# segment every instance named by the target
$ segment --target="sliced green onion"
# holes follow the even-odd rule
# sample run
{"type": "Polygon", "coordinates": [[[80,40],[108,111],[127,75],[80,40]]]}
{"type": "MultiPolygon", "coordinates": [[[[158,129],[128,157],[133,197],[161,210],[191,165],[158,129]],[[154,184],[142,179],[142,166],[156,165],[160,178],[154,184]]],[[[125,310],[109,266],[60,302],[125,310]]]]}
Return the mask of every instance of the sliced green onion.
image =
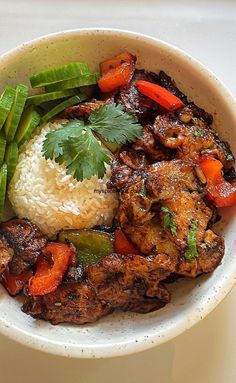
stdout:
{"type": "Polygon", "coordinates": [[[198,257],[197,247],[196,243],[197,239],[197,220],[193,220],[191,223],[187,237],[188,250],[185,252],[184,256],[187,261],[192,262],[198,257]]]}

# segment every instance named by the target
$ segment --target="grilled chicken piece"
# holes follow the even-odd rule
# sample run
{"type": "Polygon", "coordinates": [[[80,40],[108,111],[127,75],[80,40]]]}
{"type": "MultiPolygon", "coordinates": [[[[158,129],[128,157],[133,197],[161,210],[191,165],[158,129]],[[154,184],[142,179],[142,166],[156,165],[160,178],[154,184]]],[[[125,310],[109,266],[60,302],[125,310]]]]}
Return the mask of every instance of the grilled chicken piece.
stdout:
{"type": "Polygon", "coordinates": [[[4,272],[8,264],[11,260],[13,256],[14,252],[14,251],[7,241],[3,235],[0,235],[0,275],[4,272]]]}
{"type": "Polygon", "coordinates": [[[43,235],[37,226],[28,220],[24,219],[12,219],[12,220],[5,222],[0,225],[0,234],[3,239],[4,236],[4,242],[2,242],[1,255],[6,251],[10,251],[11,248],[11,255],[9,258],[9,270],[11,274],[19,274],[21,273],[31,266],[34,265],[43,247],[47,241],[47,237],[43,235]],[[10,260],[11,256],[13,258],[10,260]]]}
{"type": "Polygon", "coordinates": [[[152,132],[152,128],[150,125],[146,125],[143,129],[143,135],[135,141],[133,145],[132,146],[136,151],[140,151],[145,153],[151,161],[156,161],[167,160],[170,158],[170,154],[167,148],[163,147],[154,137],[152,132]]]}
{"type": "Polygon", "coordinates": [[[170,301],[170,295],[166,288],[159,283],[173,272],[175,268],[173,260],[171,256],[163,254],[154,255],[146,257],[135,255],[119,255],[113,254],[104,258],[99,264],[91,265],[88,268],[88,280],[95,289],[98,297],[102,302],[105,302],[114,308],[126,311],[147,312],[155,310],[166,303],[170,301]]]}
{"type": "Polygon", "coordinates": [[[85,282],[81,283],[78,282],[66,283],[60,285],[55,291],[43,296],[27,296],[22,308],[25,313],[37,318],[48,320],[55,325],[64,322],[78,324],[90,323],[94,322],[103,316],[111,312],[112,308],[99,300],[92,286],[85,282]]]}
{"type": "MultiPolygon", "coordinates": [[[[194,162],[178,160],[163,161],[144,167],[140,172],[134,171],[129,178],[127,183],[121,187],[119,195],[120,202],[118,214],[121,227],[127,236],[143,254],[155,254],[164,253],[170,255],[176,268],[176,273],[183,275],[195,276],[203,272],[209,272],[218,264],[223,256],[224,252],[223,240],[211,231],[207,230],[213,215],[213,210],[207,206],[202,198],[204,195],[204,186],[197,176],[194,162]],[[196,243],[199,256],[195,263],[190,263],[185,260],[184,254],[188,249],[188,238],[189,230],[193,221],[197,221],[196,238],[196,243]],[[175,226],[176,232],[172,231],[170,226],[165,227],[165,219],[169,213],[175,226]],[[210,240],[206,233],[211,233],[218,245],[217,255],[214,240],[210,240]]],[[[116,182],[115,178],[118,171],[118,164],[115,172],[112,176],[114,185],[116,182]]]]}
{"type": "Polygon", "coordinates": [[[155,138],[160,141],[162,145],[170,149],[176,150],[176,158],[183,159],[191,159],[196,160],[205,152],[206,152],[215,156],[222,162],[224,166],[228,167],[232,165],[233,156],[228,147],[227,144],[220,140],[212,130],[200,119],[194,118],[189,114],[185,114],[183,110],[178,118],[171,114],[157,117],[153,126],[152,131],[155,138]],[[187,123],[182,122],[183,116],[189,116],[187,121],[187,123]]]}
{"type": "MultiPolygon", "coordinates": [[[[197,221],[197,236],[196,240],[198,244],[202,242],[205,235],[205,231],[212,216],[212,212],[210,208],[206,206],[205,202],[201,199],[200,195],[196,192],[190,193],[186,191],[181,191],[174,197],[165,201],[165,207],[167,207],[171,213],[176,226],[177,235],[173,235],[170,229],[167,230],[167,233],[171,240],[181,249],[186,249],[186,241],[190,226],[193,221],[197,221]]],[[[162,211],[161,210],[160,215],[163,221],[163,223],[167,213],[162,211]]]]}
{"type": "Polygon", "coordinates": [[[62,283],[54,292],[41,296],[27,296],[23,305],[22,310],[36,318],[48,320],[53,324],[65,322],[79,324],[89,323],[94,322],[101,317],[110,313],[115,309],[144,313],[159,309],[165,305],[170,299],[170,294],[166,288],[159,283],[173,272],[175,268],[171,256],[162,254],[146,257],[135,255],[122,256],[122,255],[113,254],[106,257],[99,263],[88,267],[88,280],[81,282],[62,283]]]}
{"type": "Polygon", "coordinates": [[[125,164],[121,158],[119,153],[112,162],[111,166],[112,172],[111,176],[107,184],[107,189],[112,189],[116,188],[118,191],[122,189],[128,185],[129,183],[133,181],[134,170],[130,166],[125,164]]]}
{"type": "Polygon", "coordinates": [[[140,251],[143,254],[149,255],[150,254],[164,253],[170,255],[172,258],[173,265],[177,265],[180,253],[179,249],[174,242],[172,242],[164,229],[161,225],[161,223],[157,215],[151,220],[139,225],[132,224],[123,210],[119,217],[120,223],[123,230],[127,236],[136,246],[140,251]]]}
{"type": "Polygon", "coordinates": [[[223,257],[224,253],[224,239],[216,234],[211,230],[206,230],[203,242],[197,247],[198,253],[198,257],[192,262],[187,262],[182,256],[179,263],[176,269],[176,273],[180,275],[191,277],[195,277],[202,273],[208,273],[213,271],[220,263],[223,257]]]}
{"type": "Polygon", "coordinates": [[[97,110],[108,103],[107,101],[102,101],[94,99],[88,102],[83,102],[79,104],[74,106],[68,107],[63,111],[62,117],[68,119],[75,118],[79,118],[83,117],[88,118],[91,113],[97,110]]]}

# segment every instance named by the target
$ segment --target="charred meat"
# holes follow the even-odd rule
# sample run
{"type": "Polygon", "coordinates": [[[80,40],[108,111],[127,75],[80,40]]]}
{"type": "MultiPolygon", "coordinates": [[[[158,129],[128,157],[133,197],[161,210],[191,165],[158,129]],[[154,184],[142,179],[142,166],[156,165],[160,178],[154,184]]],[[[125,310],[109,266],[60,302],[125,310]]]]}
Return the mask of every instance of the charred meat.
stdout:
{"type": "Polygon", "coordinates": [[[64,322],[78,324],[90,323],[94,322],[103,316],[111,312],[112,308],[105,303],[102,303],[98,298],[93,287],[87,283],[72,282],[74,283],[65,283],[59,286],[54,292],[41,296],[37,296],[33,297],[29,296],[26,299],[22,309],[25,313],[29,314],[36,318],[48,320],[53,324],[56,324],[64,322]]]}
{"type": "Polygon", "coordinates": [[[47,241],[47,237],[40,232],[39,228],[35,224],[28,220],[24,219],[13,219],[0,225],[0,234],[2,239],[0,253],[2,259],[8,259],[7,263],[9,268],[10,273],[15,274],[20,274],[30,267],[35,264],[40,253],[47,241]],[[8,252],[8,256],[6,255],[8,252]]]}

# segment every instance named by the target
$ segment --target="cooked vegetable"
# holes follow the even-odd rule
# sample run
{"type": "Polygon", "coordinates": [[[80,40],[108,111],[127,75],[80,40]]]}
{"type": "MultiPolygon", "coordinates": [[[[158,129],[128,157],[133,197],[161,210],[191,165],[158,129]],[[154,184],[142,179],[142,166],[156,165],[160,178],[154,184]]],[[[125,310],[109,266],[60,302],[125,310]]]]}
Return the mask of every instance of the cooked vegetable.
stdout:
{"type": "Polygon", "coordinates": [[[11,296],[15,296],[16,295],[23,289],[25,285],[32,276],[33,274],[32,270],[27,270],[17,275],[10,274],[8,269],[7,268],[3,274],[2,273],[1,279],[1,283],[6,289],[11,296]]]}
{"type": "Polygon", "coordinates": [[[18,146],[16,142],[12,142],[8,145],[5,156],[5,161],[7,165],[7,183],[9,183],[15,171],[18,159],[18,146]]]}
{"type": "Polygon", "coordinates": [[[59,240],[62,242],[69,242],[73,244],[76,248],[79,261],[82,265],[86,265],[99,262],[104,257],[114,253],[113,239],[111,235],[107,233],[101,231],[93,230],[66,230],[59,233],[59,240]]]}
{"type": "Polygon", "coordinates": [[[45,88],[47,92],[57,91],[61,90],[70,89],[96,84],[99,77],[99,73],[91,73],[69,80],[63,81],[53,84],[46,86],[45,88]]]}
{"type": "Polygon", "coordinates": [[[7,179],[7,165],[8,164],[4,163],[1,168],[0,173],[0,221],[2,220],[4,208],[5,198],[6,193],[7,179]]]}
{"type": "Polygon", "coordinates": [[[195,220],[194,219],[191,223],[187,237],[188,250],[184,253],[184,256],[187,261],[192,262],[198,257],[198,255],[196,243],[197,225],[197,221],[195,220]]]}
{"type": "Polygon", "coordinates": [[[117,56],[112,59],[102,62],[100,66],[102,77],[98,80],[98,84],[101,91],[105,93],[107,92],[111,92],[129,83],[134,73],[135,67],[136,57],[127,52],[124,52],[117,56]]]}
{"type": "Polygon", "coordinates": [[[16,141],[19,146],[23,144],[30,136],[33,131],[38,125],[40,123],[41,117],[33,105],[31,105],[27,107],[22,115],[20,122],[18,126],[15,138],[16,141]]]}
{"type": "Polygon", "coordinates": [[[126,255],[132,254],[135,255],[140,255],[140,253],[131,242],[127,239],[125,235],[121,229],[116,229],[115,234],[115,242],[114,247],[115,245],[115,251],[117,254],[126,255]]]}
{"type": "Polygon", "coordinates": [[[16,90],[11,87],[7,86],[4,91],[1,95],[0,100],[0,129],[2,128],[4,124],[11,109],[15,96],[16,90]]]}
{"type": "Polygon", "coordinates": [[[28,97],[27,101],[29,104],[38,105],[42,104],[42,103],[59,99],[64,98],[71,96],[75,94],[75,91],[73,90],[61,90],[63,91],[59,91],[44,93],[28,97]]]}
{"type": "Polygon", "coordinates": [[[170,92],[164,88],[156,84],[147,81],[139,80],[140,81],[136,81],[136,86],[139,92],[153,100],[162,106],[169,111],[178,109],[184,106],[184,104],[180,99],[170,92]]]}
{"type": "Polygon", "coordinates": [[[212,201],[215,206],[220,207],[224,207],[231,206],[236,204],[236,187],[224,179],[222,172],[223,164],[218,160],[211,156],[207,155],[202,155],[198,162],[206,178],[207,182],[206,188],[207,190],[207,194],[208,198],[212,201]]]}
{"type": "Polygon", "coordinates": [[[35,295],[44,295],[49,293],[55,290],[61,282],[64,275],[67,269],[72,256],[74,253],[74,249],[66,244],[59,243],[55,243],[51,242],[46,245],[44,251],[50,253],[53,259],[53,266],[51,267],[50,263],[42,256],[39,257],[36,266],[36,272],[34,276],[29,280],[29,294],[34,296],[35,295]]]}
{"type": "Polygon", "coordinates": [[[30,79],[31,85],[33,88],[37,87],[41,87],[46,85],[55,83],[75,78],[81,75],[84,75],[90,73],[88,66],[86,63],[75,62],[76,63],[72,63],[53,68],[34,74],[30,79]]]}
{"type": "Polygon", "coordinates": [[[0,136],[0,166],[2,166],[5,154],[6,146],[6,140],[3,134],[2,133],[1,131],[0,136]]]}
{"type": "Polygon", "coordinates": [[[106,170],[105,164],[110,163],[110,157],[108,152],[101,146],[99,141],[94,137],[93,132],[98,133],[103,139],[120,144],[130,141],[134,141],[134,139],[142,134],[142,126],[138,124],[135,117],[124,112],[121,106],[117,106],[114,104],[109,104],[90,114],[87,124],[82,120],[74,120],[65,125],[62,129],[54,131],[48,133],[43,144],[43,150],[45,158],[55,159],[55,161],[66,166],[69,174],[72,174],[79,182],[86,178],[90,180],[93,175],[97,175],[99,178],[103,178],[106,170]]]}
{"type": "Polygon", "coordinates": [[[164,229],[170,229],[172,235],[177,235],[177,226],[173,218],[173,214],[169,209],[169,208],[162,206],[161,209],[162,213],[163,212],[168,214],[165,214],[163,222],[164,229]]]}
{"type": "Polygon", "coordinates": [[[42,117],[41,122],[44,123],[46,122],[53,117],[57,115],[61,112],[67,107],[78,104],[79,103],[82,101],[83,101],[88,97],[84,94],[78,94],[62,102],[56,106],[48,112],[42,117]]]}
{"type": "Polygon", "coordinates": [[[6,137],[7,142],[11,142],[14,139],[15,135],[21,116],[23,112],[24,108],[28,95],[28,87],[22,84],[18,84],[16,87],[16,91],[15,98],[10,111],[7,118],[4,126],[6,137]]]}

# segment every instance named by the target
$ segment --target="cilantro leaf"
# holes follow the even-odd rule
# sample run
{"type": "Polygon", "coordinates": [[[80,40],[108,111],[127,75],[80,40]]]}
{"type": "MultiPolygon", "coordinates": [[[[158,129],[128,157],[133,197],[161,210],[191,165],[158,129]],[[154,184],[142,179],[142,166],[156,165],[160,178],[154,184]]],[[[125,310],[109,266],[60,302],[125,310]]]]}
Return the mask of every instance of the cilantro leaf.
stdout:
{"type": "Polygon", "coordinates": [[[99,142],[94,136],[90,128],[81,128],[77,130],[77,135],[73,137],[69,137],[61,143],[62,155],[58,156],[55,161],[66,166],[68,174],[72,174],[78,181],[82,181],[84,179],[91,179],[92,175],[97,175],[99,179],[103,177],[106,171],[105,163],[109,164],[111,159],[107,150],[102,147],[99,142]]]}
{"type": "Polygon", "coordinates": [[[74,137],[78,134],[77,129],[78,129],[84,126],[84,122],[81,120],[73,120],[69,122],[68,122],[65,126],[56,130],[47,133],[46,137],[43,143],[43,151],[44,157],[47,159],[51,158],[49,159],[57,158],[58,156],[63,154],[63,151],[61,146],[62,142],[66,140],[70,137],[74,137]]]}
{"type": "Polygon", "coordinates": [[[171,213],[168,207],[162,206],[161,209],[164,213],[168,213],[164,216],[163,223],[164,229],[170,229],[171,232],[173,236],[175,235],[176,237],[177,233],[177,227],[176,223],[173,218],[173,213],[171,213]]]}
{"type": "Polygon", "coordinates": [[[198,257],[198,255],[196,243],[197,225],[197,220],[193,220],[191,223],[187,237],[188,250],[184,253],[184,256],[187,261],[192,262],[198,257]]]}
{"type": "Polygon", "coordinates": [[[67,173],[72,174],[74,178],[81,182],[84,178],[91,179],[92,175],[96,175],[102,179],[106,171],[105,164],[109,164],[111,160],[109,153],[101,144],[97,137],[94,135],[95,133],[103,139],[107,142],[114,142],[118,144],[122,144],[128,141],[133,142],[137,137],[142,135],[142,126],[137,123],[137,118],[123,111],[123,107],[119,105],[109,104],[92,113],[86,123],[82,120],[75,119],[67,123],[61,128],[47,133],[43,145],[43,154],[46,159],[53,159],[60,164],[64,164],[67,169],[67,173]]]}
{"type": "Polygon", "coordinates": [[[115,142],[119,144],[123,144],[127,142],[131,142],[142,135],[143,128],[138,122],[137,116],[124,112],[123,106],[112,103],[104,106],[99,109],[95,111],[90,115],[88,120],[90,124],[91,129],[99,134],[104,140],[111,142],[115,142]]]}
{"type": "Polygon", "coordinates": [[[194,132],[194,135],[197,137],[204,137],[205,132],[203,131],[205,130],[198,130],[194,132]]]}

